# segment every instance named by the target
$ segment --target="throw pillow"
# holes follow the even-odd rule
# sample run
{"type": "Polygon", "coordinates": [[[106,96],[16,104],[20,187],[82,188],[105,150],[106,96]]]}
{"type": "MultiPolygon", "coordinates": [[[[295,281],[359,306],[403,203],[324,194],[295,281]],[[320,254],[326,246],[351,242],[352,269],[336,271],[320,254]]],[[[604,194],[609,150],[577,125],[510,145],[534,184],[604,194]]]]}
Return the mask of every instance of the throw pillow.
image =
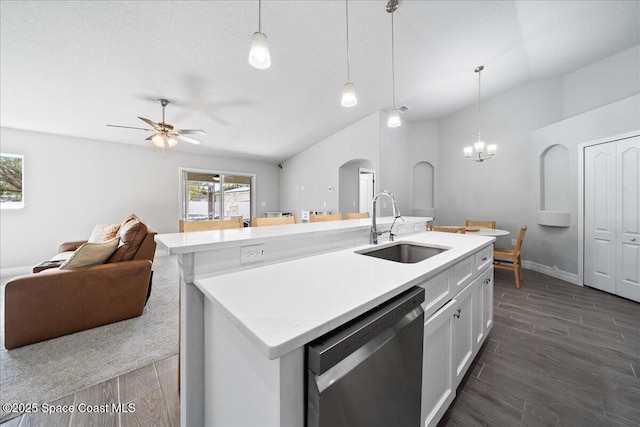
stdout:
{"type": "Polygon", "coordinates": [[[146,225],[138,220],[137,217],[132,217],[122,224],[118,233],[120,239],[120,243],[117,249],[108,260],[108,263],[128,261],[133,259],[140,245],[147,235],[148,229],[146,225]]]}
{"type": "Polygon", "coordinates": [[[120,228],[120,224],[97,224],[94,228],[88,241],[90,243],[97,243],[104,242],[113,238],[117,235],[118,231],[120,228]]]}
{"type": "Polygon", "coordinates": [[[111,239],[100,243],[86,243],[80,246],[71,256],[68,260],[59,267],[62,270],[68,269],[68,270],[95,265],[102,264],[113,254],[117,247],[120,240],[117,236],[111,239]]]}

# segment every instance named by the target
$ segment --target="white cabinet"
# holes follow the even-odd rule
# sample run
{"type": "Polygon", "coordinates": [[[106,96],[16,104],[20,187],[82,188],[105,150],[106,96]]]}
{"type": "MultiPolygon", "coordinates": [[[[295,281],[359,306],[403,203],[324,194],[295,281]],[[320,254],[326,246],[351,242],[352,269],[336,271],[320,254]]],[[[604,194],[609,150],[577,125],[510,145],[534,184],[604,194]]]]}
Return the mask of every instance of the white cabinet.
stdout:
{"type": "Polygon", "coordinates": [[[475,279],[473,289],[473,320],[474,352],[474,356],[487,335],[493,324],[493,268],[485,270],[479,277],[475,279]]]}
{"type": "Polygon", "coordinates": [[[473,292],[478,287],[475,281],[462,291],[455,299],[455,311],[453,315],[453,366],[454,384],[456,388],[472,362],[475,348],[475,340],[472,332],[474,324],[474,305],[473,292]]]}
{"type": "Polygon", "coordinates": [[[436,426],[455,397],[457,387],[466,373],[493,325],[493,246],[488,246],[458,263],[451,268],[422,284],[427,291],[423,348],[423,371],[421,420],[424,427],[436,426]],[[441,305],[447,298],[452,298],[436,312],[435,308],[441,305]]]}
{"type": "Polygon", "coordinates": [[[454,398],[456,385],[454,384],[452,363],[453,359],[453,336],[454,314],[457,308],[457,302],[454,298],[425,322],[423,348],[422,398],[421,417],[424,426],[435,426],[444,414],[454,398]]]}

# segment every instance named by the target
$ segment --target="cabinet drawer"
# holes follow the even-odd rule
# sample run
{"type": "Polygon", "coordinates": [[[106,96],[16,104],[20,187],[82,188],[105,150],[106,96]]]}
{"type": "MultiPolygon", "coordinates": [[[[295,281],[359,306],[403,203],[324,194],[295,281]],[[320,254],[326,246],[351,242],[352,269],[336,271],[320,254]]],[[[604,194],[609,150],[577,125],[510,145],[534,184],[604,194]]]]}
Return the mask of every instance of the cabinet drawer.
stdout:
{"type": "Polygon", "coordinates": [[[475,254],[475,262],[476,272],[480,272],[484,270],[493,263],[493,246],[491,245],[482,249],[475,254]]]}
{"type": "Polygon", "coordinates": [[[452,268],[453,282],[455,285],[455,294],[461,290],[472,281],[476,274],[476,272],[474,269],[474,256],[472,255],[454,265],[452,268]]]}
{"type": "Polygon", "coordinates": [[[422,306],[425,313],[423,318],[427,319],[448,301],[452,297],[451,293],[452,289],[451,282],[451,273],[447,270],[426,281],[418,285],[425,289],[425,301],[422,306]]]}

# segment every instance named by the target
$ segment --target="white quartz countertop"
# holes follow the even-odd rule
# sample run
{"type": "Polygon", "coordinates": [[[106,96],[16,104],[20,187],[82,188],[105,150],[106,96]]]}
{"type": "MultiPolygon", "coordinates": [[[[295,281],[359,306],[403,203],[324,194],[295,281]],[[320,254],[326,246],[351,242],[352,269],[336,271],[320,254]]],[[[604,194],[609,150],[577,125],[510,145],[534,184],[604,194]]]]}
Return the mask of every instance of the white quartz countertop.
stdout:
{"type": "MultiPolygon", "coordinates": [[[[159,234],[155,236],[155,240],[166,248],[172,254],[197,252],[221,248],[227,246],[233,246],[259,240],[263,242],[287,239],[294,237],[304,238],[308,233],[341,233],[348,230],[367,229],[371,227],[371,218],[359,219],[310,223],[304,223],[285,225],[258,227],[250,227],[234,229],[205,231],[182,233],[159,234]]],[[[394,217],[382,217],[377,219],[377,224],[381,230],[388,229],[393,222],[394,217]]],[[[432,221],[433,218],[403,217],[405,223],[409,223],[417,221],[432,221]]],[[[396,223],[396,227],[404,222],[399,219],[396,223]]]]}
{"type": "Polygon", "coordinates": [[[433,232],[425,232],[397,239],[396,242],[404,241],[451,249],[420,262],[412,264],[405,264],[358,254],[354,251],[375,247],[375,245],[366,245],[216,276],[196,278],[195,284],[214,305],[214,309],[219,309],[270,359],[276,359],[351,320],[407,289],[437,274],[481,248],[496,240],[492,237],[433,232]]]}

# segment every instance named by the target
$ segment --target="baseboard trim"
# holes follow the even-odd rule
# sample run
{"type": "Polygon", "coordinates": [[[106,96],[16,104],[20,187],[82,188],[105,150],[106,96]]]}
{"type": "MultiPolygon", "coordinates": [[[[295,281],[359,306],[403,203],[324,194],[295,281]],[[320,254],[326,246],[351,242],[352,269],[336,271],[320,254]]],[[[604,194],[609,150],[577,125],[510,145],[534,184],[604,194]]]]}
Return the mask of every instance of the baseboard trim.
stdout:
{"type": "Polygon", "coordinates": [[[525,260],[523,260],[522,263],[523,268],[528,269],[551,276],[552,277],[563,280],[576,285],[582,286],[579,282],[578,274],[571,273],[561,270],[556,266],[551,267],[534,262],[525,260]]]}

